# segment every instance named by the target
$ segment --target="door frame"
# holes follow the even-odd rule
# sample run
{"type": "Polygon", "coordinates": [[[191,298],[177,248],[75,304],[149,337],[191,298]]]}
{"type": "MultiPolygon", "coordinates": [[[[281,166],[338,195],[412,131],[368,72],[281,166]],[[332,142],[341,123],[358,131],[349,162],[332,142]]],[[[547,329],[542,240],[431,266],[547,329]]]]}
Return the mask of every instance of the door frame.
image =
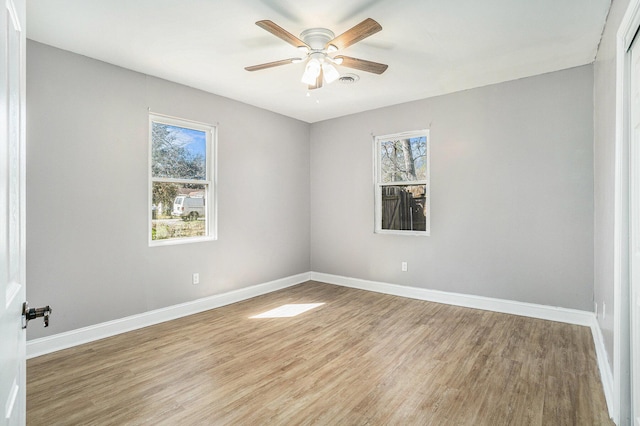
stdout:
{"type": "Polygon", "coordinates": [[[630,207],[630,170],[629,157],[631,137],[630,126],[630,94],[631,56],[629,50],[640,28],[640,0],[630,0],[616,35],[616,110],[615,163],[614,214],[614,333],[612,406],[610,410],[615,424],[621,424],[621,416],[626,420],[627,409],[632,418],[640,416],[640,413],[633,413],[631,374],[622,374],[626,371],[630,373],[634,358],[640,358],[640,353],[632,353],[631,330],[631,318],[630,243],[629,223],[630,207]]]}

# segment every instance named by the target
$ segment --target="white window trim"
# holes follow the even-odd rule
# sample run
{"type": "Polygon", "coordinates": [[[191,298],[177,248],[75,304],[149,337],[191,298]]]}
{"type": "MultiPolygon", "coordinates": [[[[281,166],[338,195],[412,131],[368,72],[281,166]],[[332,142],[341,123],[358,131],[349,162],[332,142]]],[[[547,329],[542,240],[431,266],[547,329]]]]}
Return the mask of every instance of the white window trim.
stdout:
{"type": "Polygon", "coordinates": [[[374,194],[375,222],[374,233],[379,234],[423,236],[430,236],[431,199],[430,196],[430,161],[431,155],[429,130],[426,129],[391,134],[374,136],[373,141],[374,152],[373,165],[374,194]],[[384,186],[407,185],[409,184],[426,186],[425,194],[427,202],[426,223],[426,231],[394,230],[382,229],[382,216],[381,211],[382,201],[380,188],[384,186]],[[382,183],[380,177],[380,154],[381,142],[396,139],[403,139],[419,137],[426,136],[426,179],[424,180],[391,182],[387,183],[382,183]]]}
{"type": "Polygon", "coordinates": [[[218,209],[217,184],[217,125],[216,125],[149,112],[148,135],[148,217],[147,234],[149,247],[185,244],[217,240],[218,209]],[[209,190],[206,196],[206,207],[205,228],[207,232],[207,236],[152,240],[152,211],[150,207],[153,202],[153,182],[171,182],[180,183],[189,182],[189,179],[153,178],[152,173],[152,126],[154,122],[203,131],[207,134],[206,147],[207,152],[206,167],[207,180],[197,180],[196,182],[208,185],[209,190]]]}

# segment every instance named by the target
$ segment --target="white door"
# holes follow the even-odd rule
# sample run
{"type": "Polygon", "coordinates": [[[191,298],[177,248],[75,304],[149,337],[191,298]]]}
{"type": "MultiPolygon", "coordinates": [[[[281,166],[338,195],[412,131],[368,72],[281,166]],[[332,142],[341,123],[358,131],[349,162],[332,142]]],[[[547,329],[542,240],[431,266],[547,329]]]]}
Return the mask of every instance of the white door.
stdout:
{"type": "Polygon", "coordinates": [[[25,0],[2,0],[0,23],[0,113],[0,342],[0,425],[22,425],[26,423],[25,332],[22,328],[22,306],[25,299],[25,116],[25,0]]]}
{"type": "Polygon", "coordinates": [[[636,38],[630,48],[631,61],[630,96],[630,121],[631,125],[630,140],[630,223],[631,227],[630,232],[631,304],[630,308],[631,318],[631,347],[632,351],[631,360],[632,380],[631,378],[632,394],[633,425],[640,426],[640,41],[636,38]]]}

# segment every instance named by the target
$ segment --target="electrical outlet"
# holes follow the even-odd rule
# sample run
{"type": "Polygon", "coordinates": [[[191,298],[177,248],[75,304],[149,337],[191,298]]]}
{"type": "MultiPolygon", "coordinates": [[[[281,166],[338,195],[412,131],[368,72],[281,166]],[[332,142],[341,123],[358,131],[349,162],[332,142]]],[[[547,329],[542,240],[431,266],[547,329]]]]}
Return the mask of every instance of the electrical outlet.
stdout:
{"type": "Polygon", "coordinates": [[[401,265],[401,270],[404,272],[408,271],[408,263],[406,262],[402,262],[401,265]]]}
{"type": "Polygon", "coordinates": [[[199,284],[200,280],[199,277],[199,273],[193,273],[192,276],[192,284],[195,285],[199,284]]]}

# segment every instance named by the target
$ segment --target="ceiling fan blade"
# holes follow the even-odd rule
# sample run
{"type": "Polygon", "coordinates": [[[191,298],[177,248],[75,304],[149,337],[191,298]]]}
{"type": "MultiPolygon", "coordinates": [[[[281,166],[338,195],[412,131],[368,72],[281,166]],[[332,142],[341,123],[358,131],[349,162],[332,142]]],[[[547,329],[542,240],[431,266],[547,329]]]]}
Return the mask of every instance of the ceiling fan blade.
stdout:
{"type": "Polygon", "coordinates": [[[256,21],[256,25],[278,37],[297,48],[302,47],[310,48],[306,43],[273,22],[269,20],[256,21]]]}
{"type": "Polygon", "coordinates": [[[318,76],[316,79],[316,83],[313,85],[309,85],[308,88],[309,90],[313,90],[321,88],[323,86],[323,82],[324,78],[323,71],[321,68],[318,76]]]}
{"type": "Polygon", "coordinates": [[[295,61],[301,59],[299,58],[288,58],[290,59],[286,59],[267,63],[251,66],[245,67],[245,70],[250,71],[256,71],[274,67],[289,64],[294,62],[295,61]]]}
{"type": "Polygon", "coordinates": [[[377,74],[381,74],[385,72],[389,65],[384,64],[361,59],[351,57],[343,56],[337,56],[333,58],[336,60],[343,60],[339,65],[368,72],[377,74]]]}
{"type": "Polygon", "coordinates": [[[339,49],[343,49],[356,43],[382,30],[381,24],[370,18],[368,18],[363,21],[327,43],[326,48],[332,45],[339,49]]]}

